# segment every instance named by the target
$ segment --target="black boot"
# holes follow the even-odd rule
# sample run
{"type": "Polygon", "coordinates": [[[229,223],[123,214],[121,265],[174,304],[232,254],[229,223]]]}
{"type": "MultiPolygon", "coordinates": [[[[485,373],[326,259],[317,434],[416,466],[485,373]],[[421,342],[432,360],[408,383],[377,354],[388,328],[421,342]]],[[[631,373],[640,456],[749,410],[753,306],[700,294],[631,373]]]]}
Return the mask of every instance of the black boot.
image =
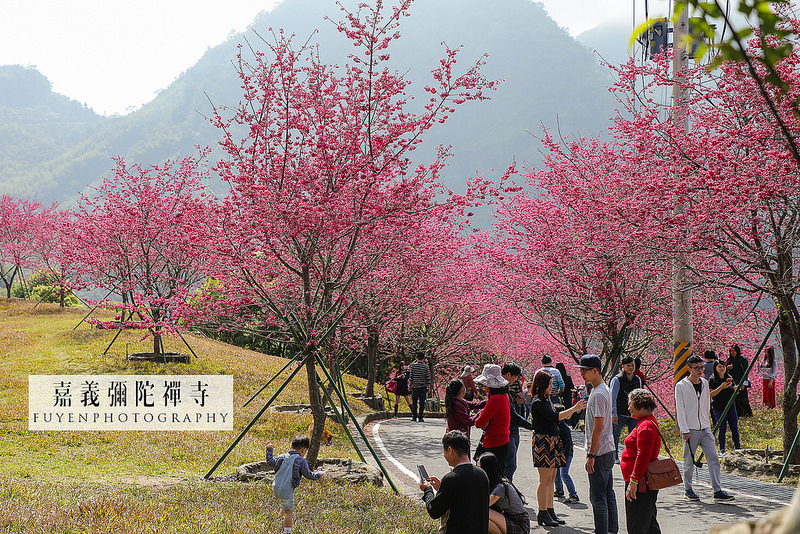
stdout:
{"type": "Polygon", "coordinates": [[[398,410],[398,406],[399,405],[395,404],[394,411],[394,417],[397,418],[398,410]]]}
{"type": "Polygon", "coordinates": [[[566,522],[565,520],[559,519],[554,510],[554,508],[548,508],[547,511],[550,517],[559,524],[565,524],[566,522]]]}
{"type": "Polygon", "coordinates": [[[552,518],[547,510],[539,511],[537,515],[537,519],[538,525],[543,526],[558,526],[559,523],[552,519],[552,518]]]}

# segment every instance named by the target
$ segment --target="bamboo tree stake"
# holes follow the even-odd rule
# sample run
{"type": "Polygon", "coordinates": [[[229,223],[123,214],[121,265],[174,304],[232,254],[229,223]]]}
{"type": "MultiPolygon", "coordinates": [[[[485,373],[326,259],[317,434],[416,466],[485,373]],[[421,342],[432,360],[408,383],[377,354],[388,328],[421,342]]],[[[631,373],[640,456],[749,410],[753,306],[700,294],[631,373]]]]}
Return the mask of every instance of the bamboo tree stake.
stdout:
{"type": "Polygon", "coordinates": [[[51,293],[53,289],[52,287],[48,289],[48,290],[42,297],[34,306],[34,309],[46,299],[51,293]]]}
{"type": "MultiPolygon", "coordinates": [[[[367,447],[378,464],[381,470],[389,483],[395,494],[399,494],[399,491],[395,485],[388,472],[375,451],[366,436],[362,428],[359,424],[352,412],[347,401],[343,396],[340,390],[334,385],[334,390],[338,395],[343,407],[346,409],[356,428],[364,441],[367,447]]],[[[327,369],[318,354],[315,355],[316,359],[329,381],[333,382],[327,369]]]]}
{"type": "MultiPolygon", "coordinates": [[[[244,436],[256,422],[283,390],[303,367],[302,363],[296,368],[278,389],[269,399],[262,408],[248,424],[209,471],[204,478],[209,479],[213,473],[235,447],[244,436]]],[[[307,355],[303,360],[303,364],[312,355],[307,355]]]]}
{"type": "Polygon", "coordinates": [[[72,295],[74,295],[86,308],[90,308],[90,307],[86,302],[86,301],[79,296],[75,291],[71,291],[72,295]]]}
{"type": "MultiPolygon", "coordinates": [[[[342,392],[346,394],[346,387],[344,381],[344,375],[339,368],[338,364],[335,369],[336,374],[336,378],[338,382],[339,387],[342,392]]],[[[343,424],[346,426],[348,422],[347,416],[342,408],[342,413],[341,413],[343,424]]]]}
{"type": "Polygon", "coordinates": [[[675,417],[670,411],[667,407],[650,387],[647,383],[645,386],[659,403],[661,406],[663,408],[673,421],[677,421],[675,417]]]}
{"type": "MultiPolygon", "coordinates": [[[[77,329],[94,311],[99,305],[100,304],[98,304],[93,307],[90,310],[81,320],[80,322],[73,327],[73,331],[77,329]]],[[[113,293],[113,290],[110,290],[102,300],[104,300],[113,293]]]]}
{"type": "Polygon", "coordinates": [[[196,359],[200,359],[198,357],[191,347],[179,331],[175,331],[196,359]]]}
{"type": "Polygon", "coordinates": [[[354,357],[351,361],[345,368],[342,372],[343,374],[348,372],[351,367],[356,363],[357,359],[355,358],[354,357]]]}
{"type": "Polygon", "coordinates": [[[264,385],[242,406],[243,408],[247,406],[259,395],[276,379],[297,359],[297,354],[291,358],[283,368],[277,373],[264,385]]]}
{"type": "MultiPolygon", "coordinates": [[[[742,387],[744,380],[749,380],[749,375],[752,369],[757,362],[758,358],[768,341],[779,321],[779,314],[776,314],[776,317],[749,365],[744,376],[742,383],[738,384],[716,424],[711,433],[716,436],[719,427],[726,417],[729,411],[734,403],[739,392],[742,387]]],[[[704,455],[702,451],[697,461],[702,459],[704,455]]]]}
{"type": "Polygon", "coordinates": [[[342,422],[342,426],[344,429],[359,458],[362,463],[366,463],[366,461],[346,423],[345,419],[343,418],[343,414],[339,412],[336,407],[332,398],[323,383],[322,389],[336,416],[342,422]]]}
{"type": "Polygon", "coordinates": [[[121,333],[122,329],[120,328],[112,340],[103,353],[105,356],[121,333]]]}
{"type": "Polygon", "coordinates": [[[800,437],[800,429],[799,429],[795,436],[793,442],[787,455],[786,454],[786,459],[783,465],[778,478],[779,484],[785,476],[788,469],[789,463],[789,459],[791,458],[800,437]]]}
{"type": "Polygon", "coordinates": [[[392,409],[392,402],[390,397],[390,393],[389,393],[385,383],[384,382],[383,386],[389,406],[388,405],[390,412],[392,409]]]}

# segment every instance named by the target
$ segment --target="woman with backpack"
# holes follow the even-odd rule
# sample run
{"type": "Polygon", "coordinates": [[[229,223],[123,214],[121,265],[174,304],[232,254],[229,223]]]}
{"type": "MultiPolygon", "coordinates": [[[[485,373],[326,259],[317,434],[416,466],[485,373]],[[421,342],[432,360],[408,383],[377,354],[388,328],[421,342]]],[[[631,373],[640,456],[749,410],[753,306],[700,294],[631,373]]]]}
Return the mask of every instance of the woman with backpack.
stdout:
{"type": "Polygon", "coordinates": [[[525,498],[514,485],[503,476],[503,469],[494,453],[488,452],[478,458],[478,465],[486,474],[489,480],[490,495],[489,500],[489,534],[530,534],[530,518],[524,506],[526,502],[525,498]]]}

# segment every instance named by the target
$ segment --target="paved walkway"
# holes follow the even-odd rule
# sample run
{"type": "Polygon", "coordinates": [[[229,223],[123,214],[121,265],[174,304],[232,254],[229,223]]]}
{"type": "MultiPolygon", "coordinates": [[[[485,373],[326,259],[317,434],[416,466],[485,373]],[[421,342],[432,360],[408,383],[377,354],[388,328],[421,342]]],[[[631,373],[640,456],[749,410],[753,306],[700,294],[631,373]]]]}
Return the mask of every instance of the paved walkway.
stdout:
{"type": "MultiPolygon", "coordinates": [[[[790,503],[794,492],[793,488],[771,484],[743,477],[722,473],[723,488],[737,498],[730,504],[713,503],[711,487],[708,483],[708,472],[705,467],[698,470],[693,487],[702,500],[698,502],[690,502],[683,499],[683,485],[660,491],[658,500],[659,520],[664,534],[677,533],[683,534],[707,532],[714,525],[761,519],[773,511],[790,503]]],[[[416,464],[424,464],[429,473],[440,477],[450,470],[441,454],[441,439],[446,427],[445,420],[427,417],[425,423],[415,423],[406,418],[383,420],[368,425],[367,434],[399,489],[416,500],[422,495],[417,486],[416,464]]],[[[567,521],[567,525],[546,529],[559,533],[593,533],[592,509],[588,501],[588,482],[584,468],[583,433],[573,432],[576,445],[571,474],[582,502],[575,505],[566,505],[560,502],[555,503],[556,512],[567,521]]],[[[513,481],[528,498],[528,511],[533,519],[536,514],[536,488],[539,476],[533,467],[530,449],[531,433],[522,429],[517,472],[513,481]]],[[[621,532],[626,532],[624,506],[624,484],[618,467],[614,467],[614,477],[621,532]]],[[[533,522],[534,531],[544,529],[533,522]]],[[[365,457],[370,458],[369,452],[363,447],[365,457]]]]}
{"type": "MultiPolygon", "coordinates": [[[[791,487],[774,484],[750,478],[744,477],[722,472],[721,475],[721,482],[724,488],[729,488],[734,491],[750,498],[760,498],[778,503],[788,504],[791,502],[795,489],[791,487]]],[[[705,485],[710,486],[709,473],[705,462],[703,468],[699,469],[695,468],[695,478],[705,485]]]]}

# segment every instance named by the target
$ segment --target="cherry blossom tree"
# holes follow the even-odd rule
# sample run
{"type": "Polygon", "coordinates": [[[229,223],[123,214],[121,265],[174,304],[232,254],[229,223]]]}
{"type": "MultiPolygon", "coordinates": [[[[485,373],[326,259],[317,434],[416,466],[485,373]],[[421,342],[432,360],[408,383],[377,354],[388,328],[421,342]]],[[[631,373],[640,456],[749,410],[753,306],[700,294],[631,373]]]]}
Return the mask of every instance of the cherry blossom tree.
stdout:
{"type": "Polygon", "coordinates": [[[79,289],[81,285],[81,269],[74,251],[79,249],[73,241],[74,235],[72,228],[74,217],[70,211],[64,210],[58,210],[54,208],[42,210],[32,238],[36,266],[52,284],[50,290],[57,297],[60,307],[65,307],[67,299],[75,289],[79,289]]]}
{"type": "Polygon", "coordinates": [[[439,381],[452,379],[452,370],[463,365],[464,356],[470,354],[480,354],[483,361],[492,361],[494,355],[485,352],[493,332],[487,325],[503,320],[494,304],[494,294],[482,275],[484,271],[483,264],[471,255],[471,251],[463,239],[454,239],[449,246],[443,246],[431,257],[438,260],[425,263],[425,268],[418,271],[419,275],[409,280],[407,305],[402,311],[400,323],[389,338],[390,346],[411,348],[426,354],[432,377],[432,387],[435,392],[441,390],[439,381]]]}
{"type": "Polygon", "coordinates": [[[441,295],[442,281],[449,271],[454,257],[460,254],[459,248],[464,242],[457,237],[455,228],[445,217],[445,210],[442,206],[410,221],[406,232],[392,245],[374,270],[354,283],[352,313],[345,318],[346,323],[361,330],[365,337],[364,347],[367,361],[367,382],[366,395],[372,396],[381,351],[406,358],[405,351],[419,349],[414,344],[398,346],[383,342],[385,334],[392,340],[396,331],[404,331],[407,317],[416,315],[421,296],[426,295],[429,299],[441,295]]]}
{"type": "Polygon", "coordinates": [[[546,134],[542,142],[548,150],[544,168],[526,174],[527,191],[508,191],[497,199],[498,218],[493,235],[477,235],[476,241],[497,267],[493,272],[495,280],[509,302],[513,302],[530,321],[544,329],[575,360],[585,353],[598,353],[605,360],[604,372],[614,372],[622,355],[640,355],[669,328],[670,279],[665,268],[665,258],[651,248],[651,243],[636,233],[619,231],[626,214],[622,202],[610,205],[605,199],[627,195],[621,187],[619,178],[629,172],[625,159],[610,145],[584,140],[561,145],[546,134]]]}
{"type": "MultiPolygon", "coordinates": [[[[633,120],[620,125],[634,144],[650,144],[653,154],[671,153],[665,169],[648,187],[657,189],[647,194],[651,202],[672,202],[682,196],[688,209],[683,217],[663,218],[670,223],[665,226],[684,238],[684,247],[689,254],[694,275],[706,285],[725,286],[756,296],[768,296],[777,310],[784,364],[784,392],[795,392],[800,378],[797,357],[800,346],[800,318],[795,299],[800,279],[796,266],[800,243],[798,183],[798,161],[780,132],[786,127],[795,136],[800,126],[792,105],[800,90],[796,67],[799,57],[794,53],[775,66],[792,91],[781,97],[772,89],[782,125],[778,124],[767,102],[755,87],[756,83],[741,64],[727,63],[710,77],[694,74],[694,96],[689,108],[693,134],[688,135],[659,120],[658,107],[652,106],[646,113],[638,112],[633,120]],[[636,120],[648,124],[645,128],[633,127],[636,120]]],[[[800,402],[794,393],[783,395],[785,451],[796,433],[800,402]]],[[[800,462],[800,452],[792,460],[800,462]]],[[[653,220],[663,220],[659,213],[653,220]]]]}
{"type": "Polygon", "coordinates": [[[265,51],[252,50],[251,58],[241,53],[236,65],[245,95],[237,107],[215,109],[214,122],[223,134],[222,145],[229,158],[219,163],[219,171],[232,190],[224,202],[223,237],[217,250],[217,272],[228,302],[244,306],[266,326],[282,330],[283,341],[290,342],[305,358],[310,400],[315,423],[309,459],[315,461],[325,417],[319,397],[314,356],[354,303],[351,291],[355,282],[376,269],[389,247],[401,237],[415,218],[431,208],[439,188],[436,180],[441,161],[412,170],[408,155],[421,142],[424,132],[453,113],[456,104],[484,98],[484,91],[494,86],[480,75],[481,60],[460,74],[453,73],[458,50],[446,49],[439,68],[434,71],[429,100],[418,113],[408,112],[407,79],[385,67],[390,44],[399,37],[396,27],[413,2],[406,0],[389,9],[379,0],[372,6],[362,4],[357,13],[347,12],[338,29],[358,49],[342,67],[324,63],[315,47],[294,47],[291,39],[279,33],[258,43],[265,51]]]}
{"type": "MultiPolygon", "coordinates": [[[[680,77],[690,96],[687,112],[691,127],[689,133],[671,120],[672,105],[658,97],[675,82],[668,69],[668,60],[638,66],[632,61],[616,69],[615,91],[624,107],[611,131],[615,140],[599,151],[597,142],[585,140],[565,154],[567,163],[558,166],[568,179],[546,183],[546,192],[567,191],[573,204],[557,201],[556,209],[581,205],[581,198],[596,198],[589,206],[601,216],[596,221],[612,223],[610,237],[631,247],[647,247],[642,256],[687,257],[690,274],[686,282],[697,288],[694,314],[722,326],[734,315],[752,310],[751,333],[764,330],[763,313],[758,313],[763,299],[768,297],[778,314],[785,373],[783,402],[785,451],[795,435],[800,404],[795,394],[800,373],[796,362],[800,340],[800,319],[795,302],[800,275],[795,267],[800,243],[798,200],[798,163],[791,143],[784,138],[787,130],[794,137],[800,128],[794,108],[800,89],[796,65],[800,59],[794,52],[774,65],[784,82],[781,87],[771,86],[768,99],[748,71],[753,65],[728,62],[710,73],[700,68],[686,70],[680,77]],[[578,187],[567,171],[570,167],[601,184],[593,189],[578,187]],[[591,158],[612,152],[615,169],[598,167],[591,158]],[[712,298],[725,295],[739,303],[726,309],[714,308],[712,298]]],[[[609,245],[601,236],[573,231],[569,234],[584,248],[599,242],[609,245]]],[[[533,232],[539,232],[546,223],[543,218],[533,232]]],[[[759,42],[755,39],[751,53],[758,53],[759,42]]],[[[756,337],[741,331],[737,333],[747,338],[756,337]]],[[[797,21],[790,22],[796,36],[797,21]]],[[[572,216],[565,225],[573,227],[572,216]]]]}
{"type": "Polygon", "coordinates": [[[87,286],[106,289],[123,296],[123,304],[107,299],[99,304],[120,311],[119,321],[101,322],[107,328],[146,328],[153,337],[153,353],[163,354],[162,334],[179,331],[181,327],[179,313],[188,293],[204,280],[205,245],[213,223],[210,201],[204,195],[203,180],[207,174],[202,165],[202,159],[186,158],[179,162],[145,167],[127,164],[121,159],[116,159],[115,175],[105,179],[94,197],[83,197],[76,211],[71,240],[74,247],[75,257],[87,286]]]}
{"type": "MultiPolygon", "coordinates": [[[[497,266],[493,273],[507,300],[516,303],[528,319],[545,329],[575,359],[588,351],[605,355],[606,372],[613,373],[622,354],[642,355],[654,378],[671,382],[669,350],[663,341],[670,328],[670,262],[679,252],[688,253],[686,232],[675,227],[675,197],[659,197],[660,180],[671,173],[664,161],[676,161],[675,151],[685,149],[666,134],[668,142],[644,135],[653,127],[644,119],[662,120],[665,126],[672,126],[666,107],[655,109],[652,93],[639,92],[627,102],[641,113],[633,120],[619,118],[612,132],[618,139],[608,142],[586,139],[557,142],[546,132],[543,141],[546,151],[545,166],[526,175],[527,192],[501,181],[488,184],[478,179],[471,187],[471,200],[489,197],[499,210],[494,234],[475,234],[478,245],[497,266]]],[[[758,296],[740,286],[720,282],[717,274],[728,266],[705,255],[694,267],[695,276],[689,281],[700,289],[694,303],[696,340],[708,344],[753,338],[752,332],[763,332],[767,323],[758,306],[758,296]],[[701,276],[701,269],[713,270],[714,277],[701,276]]],[[[641,84],[636,77],[620,76],[619,91],[641,84]]],[[[654,86],[670,79],[665,70],[647,77],[654,86]]],[[[702,221],[694,227],[698,238],[705,234],[702,221]]]]}
{"type": "Polygon", "coordinates": [[[33,237],[37,231],[37,224],[42,212],[42,207],[38,202],[19,199],[3,194],[0,198],[0,277],[5,285],[7,298],[11,298],[11,290],[15,279],[18,275],[22,276],[22,269],[30,267],[33,254],[33,237]]]}

